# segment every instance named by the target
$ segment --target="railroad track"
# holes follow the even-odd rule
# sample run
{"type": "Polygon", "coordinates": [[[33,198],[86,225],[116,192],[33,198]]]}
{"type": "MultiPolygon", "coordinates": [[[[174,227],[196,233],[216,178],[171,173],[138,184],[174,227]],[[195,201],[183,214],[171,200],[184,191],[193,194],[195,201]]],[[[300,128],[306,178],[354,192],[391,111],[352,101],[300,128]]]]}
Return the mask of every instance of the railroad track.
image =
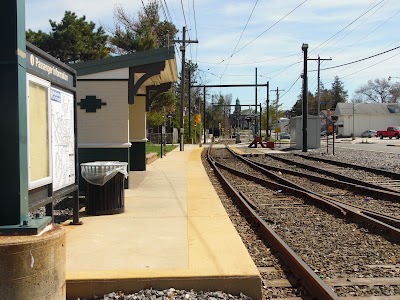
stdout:
{"type": "Polygon", "coordinates": [[[267,155],[275,160],[279,160],[288,164],[294,164],[300,166],[305,169],[336,178],[336,179],[373,188],[380,190],[386,190],[400,193],[400,173],[396,173],[385,170],[378,169],[360,165],[356,165],[338,161],[317,157],[303,155],[296,153],[298,154],[276,155],[267,155]]]}
{"type": "MultiPolygon", "coordinates": [[[[361,182],[353,183],[352,179],[341,175],[340,180],[335,179],[339,177],[332,177],[328,174],[322,174],[312,166],[309,168],[304,169],[301,164],[297,164],[291,160],[286,160],[279,157],[265,156],[267,157],[254,157],[249,159],[260,167],[259,172],[268,173],[268,169],[277,178],[282,178],[282,182],[288,180],[299,188],[318,195],[326,199],[342,203],[352,207],[367,215],[372,216],[393,226],[400,229],[400,193],[392,191],[379,189],[365,185],[361,182]]],[[[247,161],[243,157],[242,160],[247,161]]]]}
{"type": "Polygon", "coordinates": [[[388,236],[375,226],[380,226],[378,221],[366,226],[366,219],[361,218],[362,226],[352,223],[355,219],[359,220],[355,212],[347,211],[339,205],[328,201],[299,189],[281,184],[277,181],[265,179],[254,175],[254,169],[249,167],[244,161],[240,161],[225,149],[212,149],[209,160],[216,174],[239,202],[253,221],[257,223],[256,227],[262,228],[262,235],[268,236],[268,241],[277,247],[276,251],[283,254],[282,258],[289,266],[297,266],[293,272],[313,297],[320,299],[400,299],[400,259],[396,253],[400,253],[400,248],[396,235],[388,236]],[[358,296],[363,298],[348,298],[358,296]],[[349,222],[348,216],[353,217],[349,222]]]}

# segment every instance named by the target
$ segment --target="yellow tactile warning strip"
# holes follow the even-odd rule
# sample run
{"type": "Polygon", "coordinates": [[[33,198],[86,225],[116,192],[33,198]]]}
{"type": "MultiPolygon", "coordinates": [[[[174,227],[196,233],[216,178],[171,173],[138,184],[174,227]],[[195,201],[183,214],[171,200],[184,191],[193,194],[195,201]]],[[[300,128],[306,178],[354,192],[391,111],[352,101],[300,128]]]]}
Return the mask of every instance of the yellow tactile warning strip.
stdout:
{"type": "Polygon", "coordinates": [[[83,226],[66,226],[67,240],[67,299],[73,299],[92,296],[119,290],[130,292],[151,287],[158,289],[173,287],[178,289],[215,290],[221,289],[233,294],[244,293],[255,299],[261,299],[261,281],[259,273],[224,209],[202,165],[200,156],[202,149],[194,145],[185,145],[185,151],[174,150],[162,159],[158,159],[147,167],[147,172],[130,172],[132,187],[125,191],[125,213],[108,216],[82,216],[83,226]]]}

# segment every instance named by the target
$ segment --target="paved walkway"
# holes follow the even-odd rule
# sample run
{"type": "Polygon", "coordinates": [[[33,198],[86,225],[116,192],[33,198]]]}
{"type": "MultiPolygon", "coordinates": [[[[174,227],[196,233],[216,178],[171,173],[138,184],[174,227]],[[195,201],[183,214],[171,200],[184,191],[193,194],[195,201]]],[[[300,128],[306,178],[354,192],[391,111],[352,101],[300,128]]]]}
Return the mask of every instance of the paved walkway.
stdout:
{"type": "Polygon", "coordinates": [[[91,216],[81,213],[82,226],[66,225],[67,239],[67,299],[90,297],[114,291],[133,292],[145,288],[163,289],[173,287],[177,289],[220,290],[234,294],[244,293],[255,299],[261,299],[261,281],[258,271],[224,209],[205,171],[200,158],[202,148],[197,145],[185,145],[184,151],[176,149],[165,156],[148,165],[146,171],[138,172],[130,172],[131,188],[125,191],[125,213],[115,215],[91,216]]]}

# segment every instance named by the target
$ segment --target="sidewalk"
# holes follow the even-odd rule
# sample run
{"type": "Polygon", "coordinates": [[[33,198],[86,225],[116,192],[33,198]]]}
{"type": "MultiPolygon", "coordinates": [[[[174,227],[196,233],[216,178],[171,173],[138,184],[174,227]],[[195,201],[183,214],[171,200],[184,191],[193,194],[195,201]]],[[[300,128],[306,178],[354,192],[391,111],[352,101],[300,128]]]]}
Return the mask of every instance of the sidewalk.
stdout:
{"type": "Polygon", "coordinates": [[[130,172],[132,187],[125,191],[125,213],[106,216],[91,216],[81,213],[82,226],[66,226],[67,240],[67,299],[75,299],[79,297],[91,297],[114,291],[132,292],[145,288],[163,289],[173,287],[177,289],[220,290],[233,294],[243,293],[255,299],[261,299],[261,280],[258,271],[224,209],[202,165],[200,156],[202,149],[197,145],[185,145],[184,151],[175,150],[147,165],[147,171],[130,172]]]}

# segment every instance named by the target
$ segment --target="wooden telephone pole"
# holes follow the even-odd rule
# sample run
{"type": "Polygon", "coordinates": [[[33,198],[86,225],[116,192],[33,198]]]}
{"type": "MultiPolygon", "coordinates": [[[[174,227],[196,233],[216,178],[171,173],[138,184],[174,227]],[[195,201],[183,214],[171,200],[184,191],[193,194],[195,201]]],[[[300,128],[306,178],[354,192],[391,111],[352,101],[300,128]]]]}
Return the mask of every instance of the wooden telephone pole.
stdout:
{"type": "Polygon", "coordinates": [[[196,40],[186,40],[186,28],[184,25],[182,33],[182,40],[174,40],[174,42],[182,43],[180,49],[182,53],[182,61],[181,82],[181,99],[180,103],[181,107],[180,120],[180,151],[184,151],[184,106],[185,84],[185,56],[186,44],[194,43],[198,43],[198,41],[196,40]]]}

